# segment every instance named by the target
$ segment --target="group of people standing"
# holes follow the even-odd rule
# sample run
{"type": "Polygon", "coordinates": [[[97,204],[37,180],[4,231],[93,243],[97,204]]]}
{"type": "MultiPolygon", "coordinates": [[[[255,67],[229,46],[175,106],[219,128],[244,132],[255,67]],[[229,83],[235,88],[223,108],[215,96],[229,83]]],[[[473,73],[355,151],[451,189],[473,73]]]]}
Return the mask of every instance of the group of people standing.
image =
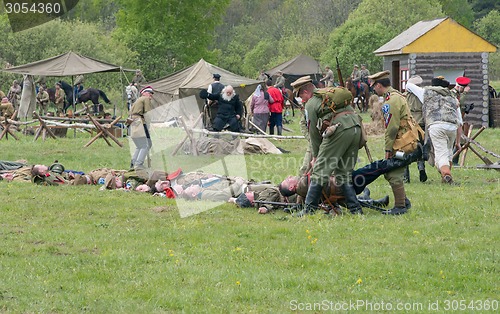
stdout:
{"type": "MultiPolygon", "coordinates": [[[[419,150],[423,151],[420,161],[427,160],[428,153],[426,148],[432,146],[434,153],[434,162],[441,175],[443,183],[454,184],[451,171],[453,148],[459,146],[460,130],[463,123],[459,100],[461,95],[467,91],[470,79],[463,77],[457,78],[455,87],[450,90],[450,83],[442,77],[437,77],[432,80],[432,86],[422,88],[417,85],[423,82],[420,77],[410,79],[406,87],[408,95],[403,94],[391,86],[390,71],[383,71],[366,77],[375,93],[383,99],[382,110],[385,129],[384,160],[392,160],[419,150]],[[416,122],[411,113],[421,111],[416,122]],[[420,104],[419,109],[413,104],[416,99],[420,104]]],[[[352,214],[362,214],[362,210],[353,187],[352,174],[357,158],[362,131],[362,123],[358,116],[350,105],[352,98],[351,93],[342,87],[332,87],[324,89],[318,89],[307,75],[292,83],[295,95],[301,98],[305,105],[305,116],[311,157],[310,182],[304,201],[305,205],[299,216],[315,212],[321,199],[325,186],[331,183],[330,175],[334,177],[335,183],[345,198],[346,206],[352,214]]],[[[382,213],[390,215],[400,215],[406,213],[412,205],[405,192],[404,181],[405,167],[392,167],[388,169],[383,167],[388,170],[384,175],[392,190],[394,198],[394,207],[382,213]]],[[[421,181],[425,181],[427,177],[421,174],[421,181]]],[[[423,167],[420,162],[419,169],[423,167]]]]}

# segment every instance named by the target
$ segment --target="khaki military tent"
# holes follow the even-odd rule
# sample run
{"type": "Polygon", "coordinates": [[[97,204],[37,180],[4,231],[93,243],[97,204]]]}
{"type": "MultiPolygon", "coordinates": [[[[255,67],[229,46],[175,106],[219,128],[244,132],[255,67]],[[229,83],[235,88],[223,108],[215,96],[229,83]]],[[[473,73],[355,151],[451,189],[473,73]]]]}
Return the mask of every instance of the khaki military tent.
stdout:
{"type": "Polygon", "coordinates": [[[82,74],[105,72],[120,72],[122,67],[104,62],[88,57],[80,55],[70,51],[70,52],[46,59],[14,67],[3,69],[4,72],[35,75],[59,77],[68,76],[74,76],[82,74]]]}
{"type": "Polygon", "coordinates": [[[165,77],[147,83],[143,86],[151,85],[155,91],[153,98],[155,103],[155,107],[166,104],[178,99],[191,96],[195,96],[200,110],[202,110],[204,102],[199,96],[200,89],[206,89],[213,81],[213,74],[217,73],[221,75],[220,82],[226,85],[232,85],[242,101],[249,97],[255,91],[256,87],[260,82],[259,81],[240,76],[229,71],[211,64],[202,59],[191,66],[165,77]]]}
{"type": "MultiPolygon", "coordinates": [[[[73,77],[77,75],[94,73],[109,72],[134,71],[129,69],[123,69],[122,67],[78,54],[70,51],[66,53],[42,60],[14,67],[8,68],[1,70],[5,72],[36,76],[37,75],[41,76],[58,77],[70,76],[73,77]]],[[[32,112],[31,108],[25,108],[25,102],[21,102],[20,112],[27,114],[28,112],[32,112]]],[[[114,104],[114,115],[116,111],[116,104],[114,104]]]]}
{"type": "Polygon", "coordinates": [[[275,77],[278,71],[283,71],[283,74],[286,79],[286,86],[290,89],[290,84],[300,77],[308,75],[315,80],[319,80],[322,76],[322,70],[320,66],[319,62],[308,56],[301,54],[288,61],[281,64],[265,72],[274,77],[275,77]]]}

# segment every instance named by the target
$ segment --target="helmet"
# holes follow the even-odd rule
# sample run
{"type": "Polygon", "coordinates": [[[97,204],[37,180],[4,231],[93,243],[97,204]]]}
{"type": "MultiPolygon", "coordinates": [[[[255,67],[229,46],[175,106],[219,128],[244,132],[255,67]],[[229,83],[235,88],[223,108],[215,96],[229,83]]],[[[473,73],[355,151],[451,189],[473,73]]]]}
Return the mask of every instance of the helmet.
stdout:
{"type": "Polygon", "coordinates": [[[63,173],[65,169],[64,166],[56,161],[56,162],[52,164],[49,168],[49,171],[51,171],[55,173],[61,174],[63,173]]]}

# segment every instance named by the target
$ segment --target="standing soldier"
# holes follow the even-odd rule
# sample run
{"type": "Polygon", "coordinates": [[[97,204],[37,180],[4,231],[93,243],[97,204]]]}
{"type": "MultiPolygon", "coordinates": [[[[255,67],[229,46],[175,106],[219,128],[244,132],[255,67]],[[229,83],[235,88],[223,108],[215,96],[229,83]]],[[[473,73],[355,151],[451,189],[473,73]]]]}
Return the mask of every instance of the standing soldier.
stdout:
{"type": "Polygon", "coordinates": [[[362,209],[357,199],[352,183],[352,171],[357,160],[361,134],[361,121],[350,105],[353,95],[346,89],[342,87],[323,89],[316,89],[310,77],[306,76],[300,78],[291,84],[294,90],[294,94],[306,102],[305,108],[307,116],[307,123],[309,130],[313,167],[310,182],[305,200],[305,208],[296,215],[300,216],[313,213],[317,208],[322,195],[323,186],[327,184],[333,172],[336,182],[341,188],[344,194],[346,206],[352,214],[363,214],[362,209]]]}
{"type": "MultiPolygon", "coordinates": [[[[385,160],[394,156],[396,152],[393,147],[395,143],[396,139],[401,139],[403,135],[409,130],[409,120],[411,117],[408,105],[404,96],[398,91],[392,87],[389,76],[391,71],[382,71],[370,76],[369,77],[372,83],[372,87],[376,94],[384,98],[384,103],[382,109],[385,127],[385,160]]],[[[392,209],[384,211],[383,214],[394,215],[398,215],[406,213],[410,206],[409,199],[407,202],[403,180],[405,167],[401,167],[386,173],[384,176],[389,183],[392,189],[394,195],[395,203],[392,209]]]]}
{"type": "MultiPolygon", "coordinates": [[[[469,114],[469,111],[473,109],[473,105],[466,105],[466,97],[470,89],[470,85],[471,79],[464,76],[460,77],[456,78],[456,83],[455,87],[451,90],[456,98],[458,99],[462,117],[463,121],[465,114],[469,114]]],[[[470,126],[464,123],[462,126],[462,134],[467,134],[470,126]]],[[[453,165],[458,165],[460,154],[459,154],[454,157],[452,161],[453,165]]],[[[466,144],[460,137],[459,140],[461,145],[466,144]]],[[[457,147],[453,151],[454,154],[457,150],[457,147]]]]}
{"type": "Polygon", "coordinates": [[[36,101],[39,107],[39,115],[43,116],[47,114],[49,102],[49,96],[48,94],[42,86],[40,86],[36,97],[36,101]]]}
{"type": "Polygon", "coordinates": [[[137,170],[145,169],[144,162],[148,154],[152,144],[149,132],[149,122],[146,118],[146,113],[152,110],[151,99],[154,92],[152,86],[147,86],[140,91],[141,95],[132,106],[128,116],[131,121],[130,128],[130,135],[136,147],[135,151],[132,157],[131,164],[131,168],[137,170]]]}
{"type": "Polygon", "coordinates": [[[334,74],[332,70],[331,70],[329,66],[326,66],[325,68],[326,72],[324,76],[320,81],[325,83],[326,87],[333,87],[334,85],[334,74]]]}
{"type": "Polygon", "coordinates": [[[56,116],[59,116],[64,113],[64,109],[65,97],[66,96],[64,91],[61,87],[61,83],[59,82],[57,82],[55,86],[55,92],[54,99],[55,97],[54,103],[56,107],[56,116]]]}
{"type": "Polygon", "coordinates": [[[21,87],[17,80],[14,80],[12,85],[8,93],[8,96],[9,100],[17,111],[18,107],[19,109],[19,103],[21,95],[21,91],[22,91],[21,87]]]}

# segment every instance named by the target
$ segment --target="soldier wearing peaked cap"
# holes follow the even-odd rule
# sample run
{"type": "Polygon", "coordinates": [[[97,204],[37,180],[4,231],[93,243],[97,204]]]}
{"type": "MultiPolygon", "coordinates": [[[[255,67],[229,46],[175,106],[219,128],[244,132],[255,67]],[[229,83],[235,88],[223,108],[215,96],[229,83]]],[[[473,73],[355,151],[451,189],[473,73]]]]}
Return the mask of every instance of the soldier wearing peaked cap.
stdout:
{"type": "Polygon", "coordinates": [[[301,97],[305,104],[306,119],[309,132],[313,166],[310,182],[305,200],[305,208],[296,215],[301,216],[313,213],[318,207],[323,188],[328,182],[330,175],[334,174],[337,183],[344,193],[347,207],[352,214],[363,214],[352,184],[352,171],[356,163],[361,135],[361,120],[350,105],[353,95],[346,89],[342,87],[330,87],[317,90],[308,76],[300,78],[291,84],[295,95],[301,97]]]}
{"type": "MultiPolygon", "coordinates": [[[[471,81],[469,77],[461,76],[455,79],[456,84],[452,90],[454,96],[458,99],[461,113],[463,121],[465,114],[467,114],[474,108],[473,104],[466,104],[467,99],[467,95],[470,89],[469,85],[471,81]]],[[[457,166],[460,157],[460,153],[453,158],[452,163],[457,166]]],[[[461,132],[466,132],[468,128],[463,123],[461,132]]],[[[461,146],[466,142],[459,138],[461,146]]],[[[456,153],[456,149],[452,152],[456,153]]]]}
{"type": "MultiPolygon", "coordinates": [[[[399,91],[391,87],[390,76],[390,71],[381,71],[368,77],[372,83],[372,87],[376,94],[384,98],[384,102],[382,106],[382,110],[385,128],[385,159],[393,157],[396,152],[395,146],[396,140],[401,139],[404,134],[409,131],[409,121],[411,117],[409,107],[405,98],[399,91]]],[[[410,205],[406,197],[404,184],[403,180],[405,168],[403,167],[390,171],[384,175],[385,179],[389,182],[393,192],[395,200],[394,208],[382,213],[392,215],[398,215],[406,213],[410,205]]]]}
{"type": "Polygon", "coordinates": [[[151,100],[154,91],[151,86],[147,86],[140,90],[141,96],[133,104],[129,113],[129,119],[131,120],[130,127],[130,135],[136,147],[135,151],[132,157],[131,164],[131,168],[140,169],[144,168],[144,163],[152,144],[149,132],[149,121],[146,117],[146,114],[152,109],[151,100]]]}
{"type": "Polygon", "coordinates": [[[462,112],[462,117],[463,117],[466,111],[466,101],[466,97],[470,89],[469,85],[472,79],[462,76],[457,78],[455,81],[456,82],[455,86],[452,90],[454,93],[455,97],[459,100],[461,112],[462,112]]]}

